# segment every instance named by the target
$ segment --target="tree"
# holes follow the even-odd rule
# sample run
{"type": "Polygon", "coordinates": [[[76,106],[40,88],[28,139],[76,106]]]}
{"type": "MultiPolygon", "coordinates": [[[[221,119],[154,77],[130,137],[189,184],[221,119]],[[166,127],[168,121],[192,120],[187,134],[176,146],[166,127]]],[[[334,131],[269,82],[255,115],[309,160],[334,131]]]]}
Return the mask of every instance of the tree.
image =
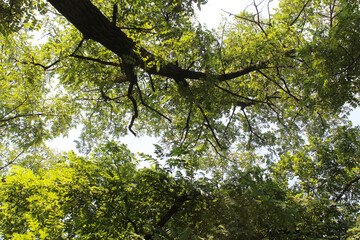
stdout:
{"type": "MultiPolygon", "coordinates": [[[[345,180],[346,185],[336,178],[357,173],[359,166],[355,169],[347,162],[338,161],[338,168],[330,171],[337,171],[336,176],[329,174],[329,166],[306,159],[300,161],[298,156],[293,157],[295,163],[314,164],[316,168],[307,167],[307,174],[315,177],[304,177],[301,171],[291,171],[302,180],[292,185],[287,182],[292,178],[285,177],[287,157],[270,171],[256,166],[242,167],[237,163],[229,166],[224,175],[210,178],[205,177],[189,178],[183,176],[180,170],[160,167],[154,159],[146,157],[155,163],[149,168],[136,168],[137,161],[125,146],[110,142],[96,149],[90,157],[81,157],[71,153],[61,156],[52,156],[52,162],[46,167],[33,164],[25,168],[20,166],[14,167],[0,184],[2,210],[0,214],[1,237],[5,239],[48,239],[78,238],[85,239],[279,239],[305,239],[332,238],[339,239],[346,236],[356,236],[358,232],[354,216],[358,214],[359,183],[349,176],[350,181],[345,180]],[[325,179],[319,171],[330,176],[325,179]]],[[[360,130],[340,128],[336,134],[345,134],[343,140],[358,134],[360,130]]],[[[342,156],[348,153],[336,149],[333,153],[342,156]]],[[[327,156],[320,155],[319,161],[326,161],[327,156]]],[[[332,135],[323,142],[329,144],[332,135]]],[[[307,154],[298,149],[298,155],[307,154]]],[[[317,145],[309,143],[310,149],[317,145]]],[[[359,138],[354,145],[359,145],[359,138]]],[[[333,150],[324,146],[322,149],[333,150]]],[[[250,159],[243,158],[247,163],[250,159]]],[[[305,169],[299,165],[300,170],[305,169]]]]}
{"type": "MultiPolygon", "coordinates": [[[[358,208],[358,195],[359,181],[359,127],[354,127],[347,125],[337,127],[328,131],[322,137],[314,136],[309,138],[309,143],[303,147],[285,155],[281,159],[274,167],[275,173],[280,181],[293,181],[293,191],[298,193],[296,197],[299,201],[304,201],[303,205],[315,214],[318,218],[317,224],[307,224],[303,226],[304,231],[308,231],[312,232],[316,229],[320,237],[333,235],[333,237],[338,239],[344,236],[347,228],[355,223],[351,220],[357,218],[358,208]]],[[[358,234],[355,230],[354,235],[358,234]]]]}
{"type": "Polygon", "coordinates": [[[274,13],[260,11],[267,5],[254,2],[254,12],[229,13],[233,20],[216,30],[207,30],[194,20],[195,9],[206,3],[202,0],[172,1],[157,0],[133,1],[119,0],[103,1],[78,0],[20,1],[8,0],[0,4],[2,53],[0,60],[2,68],[0,114],[2,173],[6,182],[2,184],[3,220],[15,211],[18,220],[3,221],[3,237],[29,237],[46,238],[47,234],[63,237],[105,238],[110,236],[116,238],[137,236],[147,239],[183,237],[188,238],[256,239],[263,238],[297,239],[331,237],[356,237],[358,230],[355,220],[358,210],[358,142],[359,130],[348,125],[346,117],[348,111],[359,105],[359,2],[355,0],[282,0],[274,13]],[[140,169],[123,159],[131,158],[122,146],[108,144],[102,151],[100,145],[129,133],[136,134],[154,134],[163,140],[157,147],[157,159],[166,165],[155,164],[153,169],[140,169]],[[60,158],[50,150],[41,150],[42,141],[61,135],[77,125],[83,129],[78,148],[92,156],[60,158]],[[30,30],[47,37],[41,45],[31,42],[30,30]],[[132,201],[129,208],[125,203],[112,208],[117,200],[132,201]],[[202,171],[213,174],[208,178],[198,176],[202,171]],[[15,162],[24,167],[8,171],[15,162]],[[52,205],[56,212],[42,207],[52,205]],[[20,199],[11,206],[9,199],[20,199]],[[68,203],[69,198],[75,203],[73,207],[68,203]],[[47,186],[43,193],[40,184],[47,186]],[[294,224],[284,223],[290,218],[294,224]],[[112,163],[117,158],[122,164],[112,163]],[[111,194],[105,189],[115,189],[111,194]],[[68,175],[62,175],[68,169],[68,175]]]}
{"type": "Polygon", "coordinates": [[[54,164],[47,169],[42,168],[38,170],[29,168],[17,167],[12,170],[1,185],[2,198],[1,227],[2,238],[30,239],[35,238],[45,239],[49,237],[53,239],[74,238],[91,239],[95,238],[106,239],[142,239],[141,236],[150,239],[155,235],[162,235],[167,233],[162,228],[185,202],[195,198],[198,194],[191,186],[182,179],[175,179],[161,169],[136,169],[134,157],[124,146],[120,146],[110,142],[101,148],[95,151],[93,157],[89,158],[78,157],[73,153],[54,159],[54,164]]]}
{"type": "MultiPolygon", "coordinates": [[[[62,86],[67,90],[68,103],[77,104],[76,109],[71,114],[74,123],[83,122],[85,143],[91,144],[93,140],[110,134],[116,136],[126,134],[125,124],[131,133],[146,132],[163,136],[164,141],[171,141],[175,145],[195,149],[200,145],[209,146],[218,153],[229,148],[235,140],[244,140],[259,145],[273,144],[275,136],[280,142],[328,119],[332,115],[343,111],[344,104],[350,103],[353,107],[357,107],[358,45],[358,34],[355,23],[359,21],[357,1],[319,1],[315,3],[308,1],[281,1],[279,11],[265,19],[260,13],[259,6],[255,3],[255,16],[245,12],[234,16],[234,23],[216,32],[207,30],[191,22],[194,15],[194,2],[200,7],[203,1],[156,1],[152,3],[145,1],[111,1],[101,2],[85,0],[75,1],[48,1],[63,17],[48,12],[50,6],[40,1],[23,3],[23,11],[28,11],[31,17],[19,20],[14,15],[10,23],[19,27],[13,29],[12,35],[22,34],[22,30],[41,29],[48,37],[48,42],[26,54],[11,60],[22,66],[26,63],[36,69],[58,77],[62,86]],[[31,14],[34,4],[41,13],[49,13],[41,18],[31,14]]],[[[9,8],[13,1],[3,4],[9,8]]]]}

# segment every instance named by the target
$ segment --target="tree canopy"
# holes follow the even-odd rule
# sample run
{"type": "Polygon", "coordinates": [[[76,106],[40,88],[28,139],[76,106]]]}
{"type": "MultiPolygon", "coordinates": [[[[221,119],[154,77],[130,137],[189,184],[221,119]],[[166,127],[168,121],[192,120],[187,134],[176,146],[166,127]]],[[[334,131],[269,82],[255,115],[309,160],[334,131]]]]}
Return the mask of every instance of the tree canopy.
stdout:
{"type": "Polygon", "coordinates": [[[358,0],[281,0],[277,9],[271,11],[271,2],[255,1],[247,11],[226,13],[230,16],[218,29],[208,29],[196,21],[196,11],[206,4],[206,0],[76,0],[7,0],[0,3],[1,76],[0,81],[0,169],[3,180],[0,186],[0,233],[2,239],[61,239],[65,238],[102,239],[298,239],[341,238],[356,239],[359,235],[359,191],[360,131],[347,120],[348,113],[359,106],[360,46],[360,4],[358,0]],[[160,139],[155,156],[135,156],[117,141],[126,134],[155,136],[160,139]],[[63,136],[76,127],[83,129],[77,145],[82,154],[58,153],[44,146],[44,141],[63,136]],[[42,36],[41,41],[35,40],[33,35],[42,36]]]}

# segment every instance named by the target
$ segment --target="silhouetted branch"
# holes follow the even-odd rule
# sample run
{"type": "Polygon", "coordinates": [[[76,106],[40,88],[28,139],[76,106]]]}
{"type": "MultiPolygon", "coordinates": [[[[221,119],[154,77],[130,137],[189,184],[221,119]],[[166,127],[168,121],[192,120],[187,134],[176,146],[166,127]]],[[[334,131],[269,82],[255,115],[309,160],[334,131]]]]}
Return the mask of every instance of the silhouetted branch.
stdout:
{"type": "Polygon", "coordinates": [[[301,10],[295,18],[290,25],[291,26],[296,23],[296,22],[300,16],[307,6],[309,4],[310,0],[308,0],[304,5],[301,10]]]}
{"type": "Polygon", "coordinates": [[[120,65],[119,63],[104,61],[100,59],[96,58],[89,57],[85,56],[75,55],[76,54],[70,56],[73,57],[74,57],[79,59],[91,61],[99,63],[105,65],[114,66],[119,67],[120,65]]]}
{"type": "Polygon", "coordinates": [[[166,119],[170,122],[171,122],[171,119],[160,112],[149,105],[145,103],[144,99],[143,98],[141,90],[139,85],[136,82],[136,85],[139,91],[139,94],[140,100],[142,104],[143,105],[156,113],[162,117],[166,119]]]}
{"type": "Polygon", "coordinates": [[[222,151],[223,148],[218,139],[213,128],[212,127],[210,122],[208,118],[203,110],[201,106],[198,106],[198,107],[200,110],[207,124],[207,125],[209,128],[217,144],[222,151]]]}
{"type": "Polygon", "coordinates": [[[25,151],[25,149],[23,149],[16,157],[4,165],[5,166],[0,167],[0,171],[4,169],[14,163],[25,151]]]}
{"type": "Polygon", "coordinates": [[[352,180],[347,184],[345,186],[342,190],[337,196],[334,201],[334,202],[338,202],[342,197],[350,188],[353,184],[360,180],[360,176],[357,177],[352,180]]]}
{"type": "Polygon", "coordinates": [[[137,83],[137,77],[134,72],[134,71],[130,65],[124,63],[123,66],[122,66],[126,76],[130,82],[128,89],[127,97],[132,103],[134,111],[129,125],[128,128],[133,135],[136,136],[136,134],[132,129],[135,120],[138,116],[138,110],[137,103],[134,97],[133,96],[133,91],[134,87],[137,83]]]}
{"type": "MultiPolygon", "coordinates": [[[[174,203],[170,209],[166,212],[164,216],[160,218],[160,219],[156,225],[158,228],[162,228],[171,218],[176,212],[178,212],[182,205],[187,201],[192,200],[197,197],[201,193],[195,192],[194,193],[186,195],[183,195],[176,198],[174,203]]],[[[149,234],[144,237],[144,239],[149,240],[151,240],[154,234],[149,234]]]]}

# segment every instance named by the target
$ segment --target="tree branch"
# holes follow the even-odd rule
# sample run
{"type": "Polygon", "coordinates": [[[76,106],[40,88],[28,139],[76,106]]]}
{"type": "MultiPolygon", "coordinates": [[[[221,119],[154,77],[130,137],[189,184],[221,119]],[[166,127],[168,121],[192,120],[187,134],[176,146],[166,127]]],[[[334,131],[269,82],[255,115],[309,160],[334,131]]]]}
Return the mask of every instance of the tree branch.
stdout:
{"type": "Polygon", "coordinates": [[[132,103],[134,110],[130,123],[128,127],[128,128],[133,135],[136,136],[136,134],[132,129],[135,120],[138,116],[138,110],[137,103],[135,99],[132,94],[133,94],[133,89],[134,87],[137,83],[137,77],[134,72],[131,65],[124,63],[123,64],[123,69],[125,73],[126,76],[130,82],[128,89],[128,91],[127,96],[132,103]]]}
{"type": "Polygon", "coordinates": [[[119,67],[120,65],[119,63],[104,61],[100,59],[96,58],[89,57],[85,56],[82,56],[73,54],[69,56],[74,57],[79,59],[86,60],[87,60],[99,63],[104,65],[113,66],[119,67]]]}
{"type": "Polygon", "coordinates": [[[43,68],[44,71],[48,71],[47,70],[55,65],[61,61],[60,59],[57,60],[47,66],[44,65],[39,63],[36,63],[34,59],[33,58],[32,62],[22,61],[20,61],[16,59],[13,59],[17,62],[24,64],[31,64],[35,66],[39,66],[43,68]]]}
{"type": "Polygon", "coordinates": [[[180,139],[181,145],[186,139],[189,131],[190,125],[190,123],[192,111],[192,106],[190,106],[189,112],[187,117],[186,124],[183,130],[184,132],[182,133],[181,140],[180,139]],[[184,135],[185,132],[185,137],[184,135]]]}
{"type": "Polygon", "coordinates": [[[257,71],[261,74],[261,75],[267,79],[272,82],[283,91],[296,100],[297,102],[301,100],[300,99],[291,93],[291,92],[287,85],[285,80],[281,77],[279,73],[278,73],[280,80],[284,83],[285,87],[285,88],[283,87],[273,79],[262,71],[260,70],[257,71]]]}
{"type": "Polygon", "coordinates": [[[269,25],[270,27],[270,24],[263,22],[253,20],[249,18],[240,16],[229,12],[222,9],[222,11],[228,14],[230,15],[228,16],[234,16],[232,17],[238,18],[243,20],[248,21],[257,25],[260,24],[269,25]]]}
{"type": "Polygon", "coordinates": [[[24,101],[23,101],[7,113],[5,113],[1,118],[0,116],[0,121],[13,112],[24,104],[26,104],[24,103],[28,100],[29,96],[26,96],[24,101]]]}
{"type": "Polygon", "coordinates": [[[4,169],[14,163],[25,151],[25,149],[23,149],[16,157],[4,165],[5,166],[0,167],[0,171],[4,169]]]}
{"type": "Polygon", "coordinates": [[[20,114],[12,117],[4,118],[0,119],[0,122],[5,122],[13,120],[19,118],[25,117],[40,116],[57,116],[55,115],[49,115],[41,113],[34,113],[32,114],[20,114]]]}
{"type": "Polygon", "coordinates": [[[357,177],[352,180],[347,184],[345,186],[342,190],[337,196],[334,201],[334,202],[338,202],[342,197],[349,189],[353,184],[360,180],[360,176],[357,177]]]}
{"type": "Polygon", "coordinates": [[[223,148],[216,135],[214,130],[211,125],[209,120],[202,108],[203,107],[199,106],[198,107],[200,110],[202,114],[203,115],[208,127],[209,127],[210,130],[215,140],[217,145],[218,145],[221,151],[223,148]]]}
{"type": "Polygon", "coordinates": [[[142,104],[143,105],[156,113],[170,122],[171,122],[171,119],[160,112],[149,105],[145,103],[144,99],[143,99],[141,90],[139,84],[136,83],[136,85],[139,91],[139,94],[140,100],[142,104]]]}
{"type": "Polygon", "coordinates": [[[249,119],[248,118],[246,113],[244,109],[242,109],[242,111],[247,122],[249,129],[251,133],[252,134],[254,135],[263,142],[264,141],[263,138],[258,135],[254,130],[249,119]]]}
{"type": "Polygon", "coordinates": [[[300,16],[307,6],[309,4],[310,0],[308,0],[304,5],[300,12],[298,14],[295,18],[290,25],[291,26],[296,23],[296,22],[300,16]]]}
{"type": "Polygon", "coordinates": [[[231,91],[224,88],[216,84],[214,85],[221,90],[234,96],[239,98],[244,99],[250,102],[255,102],[262,103],[261,101],[254,99],[253,99],[246,97],[240,95],[232,92],[231,91]]]}
{"type": "MultiPolygon", "coordinates": [[[[186,195],[183,195],[176,198],[174,203],[172,206],[166,213],[163,217],[161,217],[157,224],[156,223],[157,227],[162,228],[181,207],[185,202],[193,199],[199,195],[199,193],[198,192],[194,192],[194,193],[186,195]]],[[[152,238],[154,234],[149,234],[144,237],[144,239],[148,240],[152,239],[152,238]]]]}
{"type": "Polygon", "coordinates": [[[118,12],[118,8],[117,4],[114,4],[113,6],[112,19],[112,23],[115,27],[116,25],[117,16],[118,12]]]}
{"type": "MultiPolygon", "coordinates": [[[[85,38],[91,39],[98,42],[116,54],[123,59],[131,59],[133,67],[137,66],[145,70],[150,74],[168,77],[175,80],[192,79],[205,80],[209,77],[217,79],[220,81],[225,81],[242,76],[253,71],[266,68],[269,61],[269,59],[247,67],[243,68],[238,71],[231,73],[216,75],[210,75],[203,72],[192,71],[188,69],[183,69],[174,63],[168,63],[163,59],[154,55],[141,46],[139,46],[131,39],[119,28],[112,23],[101,13],[99,9],[88,0],[79,0],[75,1],[71,0],[47,0],[66,18],[83,34],[85,38]],[[149,67],[149,63],[151,63],[156,66],[149,67]],[[158,64],[153,64],[155,62],[158,64]]],[[[179,81],[179,83],[184,83],[187,81],[179,81]]]]}

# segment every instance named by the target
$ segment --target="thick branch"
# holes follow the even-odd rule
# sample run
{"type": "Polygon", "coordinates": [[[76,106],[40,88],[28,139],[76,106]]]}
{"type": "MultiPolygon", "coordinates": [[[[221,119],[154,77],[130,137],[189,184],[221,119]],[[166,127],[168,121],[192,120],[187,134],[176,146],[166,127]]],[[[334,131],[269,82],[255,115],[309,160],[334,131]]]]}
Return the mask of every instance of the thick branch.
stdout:
{"type": "Polygon", "coordinates": [[[133,91],[134,87],[137,83],[137,77],[134,72],[131,66],[127,64],[123,64],[123,68],[126,76],[130,82],[130,84],[128,90],[127,96],[132,103],[134,110],[130,123],[128,127],[128,128],[133,135],[136,136],[136,134],[132,129],[135,120],[138,116],[138,110],[137,103],[134,97],[133,96],[133,91]]]}
{"type": "MultiPolygon", "coordinates": [[[[174,79],[200,79],[205,80],[209,76],[203,72],[198,72],[187,69],[183,69],[174,63],[166,63],[165,60],[155,56],[142,47],[138,45],[124,33],[121,29],[117,27],[104,16],[97,7],[92,4],[89,0],[47,0],[66,18],[83,34],[85,38],[91,39],[98,42],[125,60],[130,58],[132,65],[145,69],[148,73],[168,77],[174,79]],[[148,67],[150,62],[160,62],[160,68],[155,67],[157,66],[148,67]]],[[[239,77],[253,71],[265,68],[269,62],[269,59],[254,65],[243,68],[236,72],[211,76],[221,81],[225,81],[239,77]]]]}
{"type": "Polygon", "coordinates": [[[179,209],[186,201],[191,200],[191,199],[188,195],[184,195],[177,198],[174,204],[165,215],[161,218],[157,224],[157,226],[161,228],[162,227],[167,223],[170,219],[179,209]]]}

